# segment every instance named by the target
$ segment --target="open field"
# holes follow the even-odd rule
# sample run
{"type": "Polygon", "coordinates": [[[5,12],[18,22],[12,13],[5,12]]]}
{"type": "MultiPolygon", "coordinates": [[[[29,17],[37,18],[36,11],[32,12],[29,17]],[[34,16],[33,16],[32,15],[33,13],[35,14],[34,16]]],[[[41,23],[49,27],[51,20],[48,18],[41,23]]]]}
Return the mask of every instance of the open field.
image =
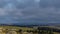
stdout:
{"type": "Polygon", "coordinates": [[[22,29],[22,33],[25,32],[29,31],[28,32],[35,30],[33,28],[23,27],[11,26],[0,26],[0,34],[12,33],[13,34],[20,34],[20,33],[22,29]]]}
{"type": "Polygon", "coordinates": [[[60,34],[60,28],[59,27],[49,26],[42,26],[35,28],[37,27],[28,28],[30,27],[23,27],[11,26],[0,26],[0,34],[5,34],[7,33],[11,34],[9,33],[16,34],[24,34],[24,32],[27,34],[29,33],[34,34],[60,34]]]}
{"type": "Polygon", "coordinates": [[[33,28],[23,27],[11,26],[0,26],[0,28],[5,29],[16,30],[22,29],[24,31],[29,30],[33,30],[33,28]]]}

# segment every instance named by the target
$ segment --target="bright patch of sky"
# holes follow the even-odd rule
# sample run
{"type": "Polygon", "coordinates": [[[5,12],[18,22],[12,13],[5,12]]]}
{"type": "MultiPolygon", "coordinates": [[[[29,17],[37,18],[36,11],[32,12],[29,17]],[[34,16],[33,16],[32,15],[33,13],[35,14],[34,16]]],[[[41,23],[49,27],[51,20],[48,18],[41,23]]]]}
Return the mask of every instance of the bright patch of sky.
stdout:
{"type": "Polygon", "coordinates": [[[8,9],[14,9],[15,7],[13,3],[9,3],[3,8],[8,9]]]}
{"type": "Polygon", "coordinates": [[[35,2],[40,2],[40,0],[35,0],[35,2]]]}

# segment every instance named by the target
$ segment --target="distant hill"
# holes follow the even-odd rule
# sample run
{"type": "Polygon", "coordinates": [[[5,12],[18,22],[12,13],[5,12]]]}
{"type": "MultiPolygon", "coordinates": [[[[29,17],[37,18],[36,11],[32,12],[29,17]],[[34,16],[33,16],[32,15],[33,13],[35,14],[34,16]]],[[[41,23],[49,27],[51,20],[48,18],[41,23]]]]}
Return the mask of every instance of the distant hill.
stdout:
{"type": "Polygon", "coordinates": [[[14,23],[12,24],[0,24],[0,26],[15,26],[26,27],[37,26],[59,26],[60,28],[60,23],[48,23],[42,24],[44,23],[36,24],[22,24],[18,23],[14,23]]]}

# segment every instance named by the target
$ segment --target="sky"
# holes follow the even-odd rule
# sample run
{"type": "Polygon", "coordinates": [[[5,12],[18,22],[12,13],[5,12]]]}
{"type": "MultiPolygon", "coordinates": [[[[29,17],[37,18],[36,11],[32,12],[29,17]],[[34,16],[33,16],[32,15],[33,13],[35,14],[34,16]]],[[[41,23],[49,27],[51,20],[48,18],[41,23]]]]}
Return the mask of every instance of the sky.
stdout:
{"type": "Polygon", "coordinates": [[[47,23],[60,23],[60,5],[58,4],[60,4],[59,0],[0,0],[0,23],[9,24],[15,23],[26,24],[34,24],[47,23]]]}

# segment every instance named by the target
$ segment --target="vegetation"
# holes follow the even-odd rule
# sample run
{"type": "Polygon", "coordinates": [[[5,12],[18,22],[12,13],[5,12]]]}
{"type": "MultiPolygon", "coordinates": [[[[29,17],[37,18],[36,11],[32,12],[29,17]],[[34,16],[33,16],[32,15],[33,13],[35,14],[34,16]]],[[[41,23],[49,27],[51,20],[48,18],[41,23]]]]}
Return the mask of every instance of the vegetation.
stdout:
{"type": "MultiPolygon", "coordinates": [[[[23,31],[23,32],[32,32],[36,34],[60,34],[60,29],[55,29],[51,27],[39,27],[36,30],[35,28],[29,28],[29,27],[17,27],[17,26],[0,26],[0,30],[2,30],[3,32],[7,33],[7,32],[12,31],[13,32],[16,31],[17,33],[21,33],[23,31]]],[[[0,32],[1,32],[1,31],[0,32]]]]}

